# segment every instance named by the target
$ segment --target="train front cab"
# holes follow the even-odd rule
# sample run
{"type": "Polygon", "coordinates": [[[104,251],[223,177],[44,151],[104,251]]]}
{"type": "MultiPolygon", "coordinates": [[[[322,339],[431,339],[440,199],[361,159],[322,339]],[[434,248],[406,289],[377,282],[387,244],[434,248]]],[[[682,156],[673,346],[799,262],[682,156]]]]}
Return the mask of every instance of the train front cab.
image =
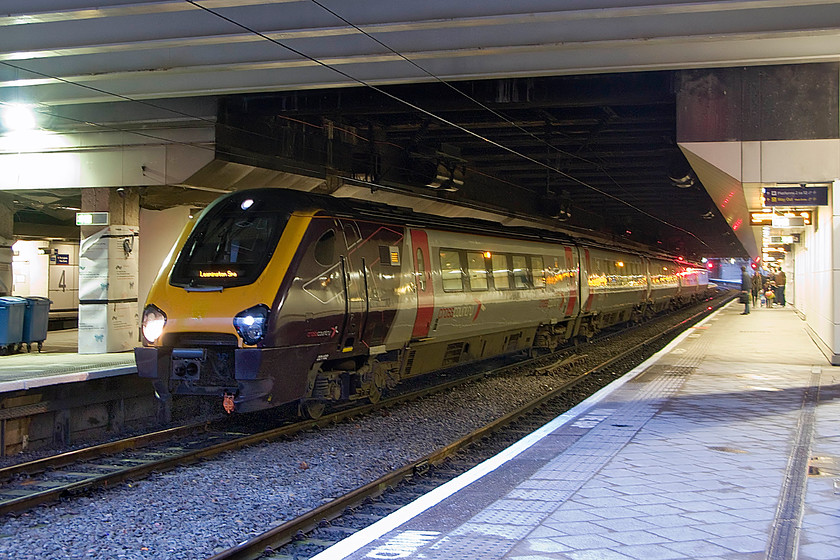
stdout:
{"type": "Polygon", "coordinates": [[[226,409],[240,408],[247,409],[279,392],[271,373],[290,359],[289,355],[266,345],[270,328],[277,315],[277,296],[311,219],[311,213],[297,213],[279,203],[275,196],[255,192],[224,197],[208,207],[194,226],[187,228],[153,284],[143,316],[143,347],[135,349],[139,376],[152,378],[166,417],[171,394],[217,397],[226,409]]]}
{"type": "Polygon", "coordinates": [[[698,301],[705,297],[708,286],[708,271],[703,267],[697,267],[689,265],[684,265],[679,273],[680,288],[679,295],[679,300],[681,304],[686,304],[698,301]]]}

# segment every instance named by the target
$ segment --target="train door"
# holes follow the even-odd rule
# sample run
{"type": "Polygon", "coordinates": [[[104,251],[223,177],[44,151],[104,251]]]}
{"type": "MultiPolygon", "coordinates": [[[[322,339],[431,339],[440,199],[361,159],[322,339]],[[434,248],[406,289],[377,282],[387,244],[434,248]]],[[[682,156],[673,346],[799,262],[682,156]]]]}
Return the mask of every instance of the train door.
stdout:
{"type": "Polygon", "coordinates": [[[580,282],[581,288],[581,299],[580,304],[582,313],[589,313],[592,309],[595,292],[593,289],[593,283],[597,283],[597,279],[593,279],[594,272],[589,248],[583,248],[578,250],[582,253],[579,258],[582,265],[582,270],[580,282]]]}
{"type": "Polygon", "coordinates": [[[348,220],[336,221],[342,233],[346,248],[341,257],[340,262],[345,300],[345,314],[341,332],[341,341],[340,346],[343,352],[351,352],[356,346],[362,342],[361,337],[365,327],[369,310],[367,269],[365,259],[357,250],[361,243],[361,237],[356,223],[348,220]]]}
{"type": "Polygon", "coordinates": [[[429,250],[428,237],[424,230],[411,229],[411,243],[413,250],[414,275],[417,295],[417,312],[411,338],[423,338],[428,336],[434,309],[434,295],[431,276],[431,256],[429,250]]]}
{"type": "Polygon", "coordinates": [[[578,298],[578,294],[580,290],[580,275],[578,253],[577,247],[565,246],[565,271],[567,280],[563,284],[562,288],[565,292],[567,304],[564,313],[567,318],[578,314],[579,309],[578,298]]]}

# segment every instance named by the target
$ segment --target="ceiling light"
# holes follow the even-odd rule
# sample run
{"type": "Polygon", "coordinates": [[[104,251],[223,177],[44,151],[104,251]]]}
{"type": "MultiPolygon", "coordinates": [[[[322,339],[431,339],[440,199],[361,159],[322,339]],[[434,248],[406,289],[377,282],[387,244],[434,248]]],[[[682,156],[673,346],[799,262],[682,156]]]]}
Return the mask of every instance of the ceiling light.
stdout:
{"type": "Polygon", "coordinates": [[[31,106],[19,104],[7,104],[2,106],[2,123],[6,129],[12,131],[29,130],[34,129],[36,125],[35,116],[31,106]]]}

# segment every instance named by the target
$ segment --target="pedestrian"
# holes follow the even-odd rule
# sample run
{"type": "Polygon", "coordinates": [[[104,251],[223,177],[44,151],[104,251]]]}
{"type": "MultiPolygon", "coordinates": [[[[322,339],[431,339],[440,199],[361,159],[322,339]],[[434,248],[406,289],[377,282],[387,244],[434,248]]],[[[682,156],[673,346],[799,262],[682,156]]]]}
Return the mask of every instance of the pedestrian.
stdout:
{"type": "Polygon", "coordinates": [[[783,307],[785,306],[786,302],[785,298],[785,294],[786,276],[784,271],[779,267],[776,271],[774,278],[776,286],[775,290],[776,302],[783,307]]]}
{"type": "Polygon", "coordinates": [[[763,285],[762,277],[759,271],[756,270],[752,279],[751,292],[752,290],[752,301],[753,307],[757,307],[760,293],[762,289],[762,283],[763,285]]]}
{"type": "Polygon", "coordinates": [[[741,302],[745,304],[744,311],[740,314],[745,315],[750,313],[749,305],[750,301],[750,293],[752,289],[752,279],[747,271],[745,266],[741,265],[742,274],[741,283],[741,292],[740,296],[741,302]]]}
{"type": "Polygon", "coordinates": [[[775,295],[775,285],[774,281],[770,280],[765,283],[765,291],[766,307],[771,308],[773,307],[775,295]]]}

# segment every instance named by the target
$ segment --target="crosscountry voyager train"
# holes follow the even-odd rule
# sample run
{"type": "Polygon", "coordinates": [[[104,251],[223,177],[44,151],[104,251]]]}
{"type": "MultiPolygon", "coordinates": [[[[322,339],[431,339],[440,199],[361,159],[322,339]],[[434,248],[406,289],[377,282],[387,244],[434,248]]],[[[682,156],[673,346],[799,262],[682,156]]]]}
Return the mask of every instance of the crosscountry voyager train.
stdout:
{"type": "Polygon", "coordinates": [[[452,221],[392,207],[280,189],[239,191],[216,200],[185,229],[153,285],[142,318],[143,347],[134,349],[139,375],[153,379],[157,395],[165,401],[180,395],[197,395],[216,400],[228,411],[246,412],[297,402],[303,415],[319,416],[328,403],[366,398],[375,402],[383,391],[405,379],[461,363],[524,350],[551,350],[574,337],[590,337],[604,327],[635,320],[704,297],[708,283],[707,272],[677,260],[621,250],[535,230],[511,229],[481,221],[452,221]]]}

